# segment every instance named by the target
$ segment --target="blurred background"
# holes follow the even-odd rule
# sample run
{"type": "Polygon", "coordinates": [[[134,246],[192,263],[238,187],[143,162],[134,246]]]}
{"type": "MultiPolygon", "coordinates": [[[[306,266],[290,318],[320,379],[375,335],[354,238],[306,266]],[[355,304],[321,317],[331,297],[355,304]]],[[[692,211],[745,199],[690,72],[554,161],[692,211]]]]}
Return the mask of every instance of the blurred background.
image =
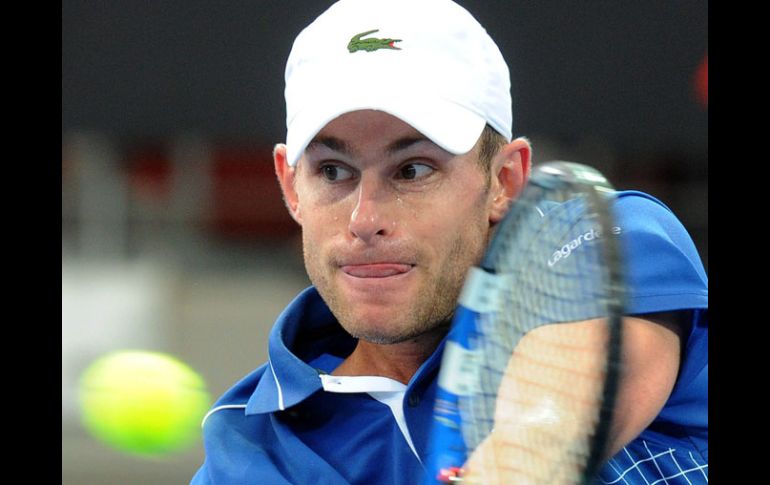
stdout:
{"type": "MultiPolygon", "coordinates": [[[[283,70],[294,36],[332,2],[309,0],[212,2],[175,0],[106,2],[66,0],[62,3],[62,484],[164,484],[188,482],[204,458],[200,445],[164,460],[139,459],[110,450],[88,436],[79,423],[76,387],[79,374],[97,355],[118,348],[142,348],[173,353],[200,371],[215,397],[266,359],[266,337],[276,316],[308,282],[303,268],[298,228],[285,212],[271,164],[272,145],[285,139],[283,70]]],[[[510,64],[514,104],[514,134],[531,138],[536,162],[563,158],[591,164],[606,172],[617,187],[639,189],[655,195],[675,211],[691,233],[708,269],[708,100],[707,91],[708,5],[706,1],[460,1],[489,31],[510,64]]]]}

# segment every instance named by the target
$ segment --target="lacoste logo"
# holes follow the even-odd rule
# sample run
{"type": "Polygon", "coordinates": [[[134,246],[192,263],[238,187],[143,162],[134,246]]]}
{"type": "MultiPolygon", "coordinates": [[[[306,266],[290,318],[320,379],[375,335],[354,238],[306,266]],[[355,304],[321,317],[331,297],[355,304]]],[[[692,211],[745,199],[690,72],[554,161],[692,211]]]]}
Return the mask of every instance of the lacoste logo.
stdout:
{"type": "Polygon", "coordinates": [[[378,29],[373,30],[357,34],[352,37],[348,45],[348,49],[350,53],[353,53],[360,50],[370,52],[381,49],[385,49],[402,50],[398,47],[395,47],[394,43],[402,41],[401,39],[381,38],[372,38],[362,39],[362,37],[378,32],[378,29]]]}

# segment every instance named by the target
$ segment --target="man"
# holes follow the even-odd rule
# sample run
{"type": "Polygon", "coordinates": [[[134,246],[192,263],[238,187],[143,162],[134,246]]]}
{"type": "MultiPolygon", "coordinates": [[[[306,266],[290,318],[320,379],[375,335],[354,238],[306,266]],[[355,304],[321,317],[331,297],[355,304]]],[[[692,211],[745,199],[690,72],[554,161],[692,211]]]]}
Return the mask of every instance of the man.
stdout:
{"type": "MultiPolygon", "coordinates": [[[[329,8],[296,38],[286,69],[287,143],[274,149],[275,168],[289,212],[302,227],[305,264],[313,286],[298,296],[278,319],[269,339],[269,361],[223,395],[204,420],[205,461],[192,483],[338,484],[343,483],[419,483],[423,477],[427,440],[444,337],[468,268],[480,259],[496,225],[525,186],[530,170],[531,148],[526,138],[513,139],[509,70],[496,44],[466,10],[447,0],[341,1],[329,8]]],[[[691,241],[666,206],[643,194],[626,193],[617,202],[618,217],[633,254],[639,242],[648,246],[645,259],[636,255],[631,260],[632,310],[625,323],[624,370],[610,455],[617,454],[602,471],[600,481],[641,483],[675,475],[697,484],[706,477],[707,444],[690,429],[703,431],[705,418],[700,413],[684,423],[680,415],[704,403],[707,282],[691,241]],[[673,456],[692,456],[690,465],[682,464],[660,464],[673,456]]]]}

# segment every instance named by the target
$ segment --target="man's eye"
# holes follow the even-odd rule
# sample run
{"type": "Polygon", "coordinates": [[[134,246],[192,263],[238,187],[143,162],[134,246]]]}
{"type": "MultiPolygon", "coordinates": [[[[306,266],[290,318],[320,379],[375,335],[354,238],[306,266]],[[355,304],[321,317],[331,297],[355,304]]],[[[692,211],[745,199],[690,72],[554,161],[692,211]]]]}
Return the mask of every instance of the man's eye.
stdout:
{"type": "Polygon", "coordinates": [[[352,171],[337,165],[325,165],[320,168],[321,174],[329,181],[339,181],[346,180],[350,179],[353,175],[352,171]]]}
{"type": "Polygon", "coordinates": [[[427,176],[435,170],[431,167],[424,164],[414,163],[416,164],[409,164],[402,167],[399,172],[400,178],[404,179],[409,180],[419,179],[427,176]]]}

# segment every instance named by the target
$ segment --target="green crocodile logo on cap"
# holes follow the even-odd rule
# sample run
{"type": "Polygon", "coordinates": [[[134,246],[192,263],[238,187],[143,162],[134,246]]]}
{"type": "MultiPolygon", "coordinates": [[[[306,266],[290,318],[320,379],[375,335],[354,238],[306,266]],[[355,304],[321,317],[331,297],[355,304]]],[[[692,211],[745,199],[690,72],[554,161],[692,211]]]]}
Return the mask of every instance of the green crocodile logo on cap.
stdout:
{"type": "Polygon", "coordinates": [[[353,53],[360,50],[370,52],[381,49],[386,49],[401,50],[400,48],[394,46],[395,41],[400,43],[401,39],[382,38],[375,38],[361,39],[363,37],[379,31],[377,29],[357,34],[352,37],[348,45],[348,49],[350,53],[353,53]]]}

